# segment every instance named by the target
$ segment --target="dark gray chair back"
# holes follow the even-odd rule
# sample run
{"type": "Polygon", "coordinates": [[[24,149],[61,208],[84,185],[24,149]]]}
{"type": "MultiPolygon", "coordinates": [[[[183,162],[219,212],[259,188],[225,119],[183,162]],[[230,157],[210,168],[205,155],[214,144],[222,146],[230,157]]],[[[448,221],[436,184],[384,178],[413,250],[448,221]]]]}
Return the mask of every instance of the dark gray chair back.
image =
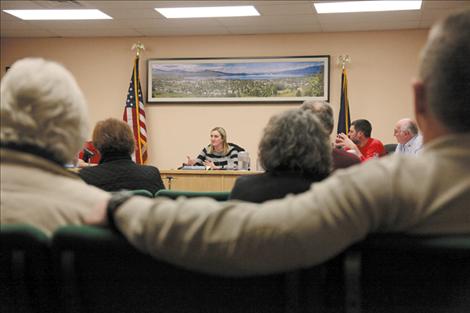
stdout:
{"type": "Polygon", "coordinates": [[[386,152],[386,154],[393,154],[395,152],[397,145],[398,144],[386,144],[385,143],[384,148],[386,152]]]}
{"type": "Polygon", "coordinates": [[[57,299],[56,286],[53,274],[53,266],[50,247],[50,240],[43,232],[29,225],[20,224],[12,225],[2,225],[1,226],[0,290],[1,313],[15,312],[38,313],[55,312],[57,299]]]}
{"type": "Polygon", "coordinates": [[[470,308],[470,235],[440,236],[424,236],[392,235],[388,234],[371,236],[359,245],[360,269],[358,291],[360,299],[357,303],[362,306],[362,313],[380,312],[385,313],[413,313],[417,312],[438,313],[455,313],[468,312],[470,308]]]}
{"type": "Polygon", "coordinates": [[[122,236],[104,228],[81,226],[68,226],[60,229],[54,234],[53,241],[54,254],[59,258],[55,262],[60,265],[62,298],[64,302],[64,312],[140,312],[193,312],[208,313],[225,312],[254,313],[299,312],[298,272],[239,278],[221,277],[192,271],[157,260],[136,250],[122,236]]]}

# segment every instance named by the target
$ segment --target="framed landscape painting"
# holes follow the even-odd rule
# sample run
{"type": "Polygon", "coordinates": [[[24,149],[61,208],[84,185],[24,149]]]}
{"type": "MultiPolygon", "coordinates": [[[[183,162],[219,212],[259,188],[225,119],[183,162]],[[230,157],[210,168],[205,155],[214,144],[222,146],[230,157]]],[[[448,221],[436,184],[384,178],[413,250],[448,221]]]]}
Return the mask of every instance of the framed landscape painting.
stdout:
{"type": "Polygon", "coordinates": [[[176,59],[148,59],[147,102],[155,103],[220,102],[300,102],[308,99],[329,101],[329,56],[307,56],[303,57],[253,58],[234,58],[176,59]]]}

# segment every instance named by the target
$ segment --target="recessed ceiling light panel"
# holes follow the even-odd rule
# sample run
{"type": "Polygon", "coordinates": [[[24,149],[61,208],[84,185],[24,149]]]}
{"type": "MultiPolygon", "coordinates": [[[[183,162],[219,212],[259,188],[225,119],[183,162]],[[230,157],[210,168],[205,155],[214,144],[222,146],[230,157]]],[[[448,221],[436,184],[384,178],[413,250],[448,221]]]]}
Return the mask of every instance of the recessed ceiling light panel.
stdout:
{"type": "Polygon", "coordinates": [[[416,10],[420,10],[422,2],[421,0],[408,0],[406,1],[354,1],[332,2],[324,2],[314,3],[314,6],[318,14],[335,13],[369,12],[386,11],[416,10]]]}
{"type": "Polygon", "coordinates": [[[111,19],[113,18],[97,9],[73,9],[69,10],[2,10],[7,13],[15,16],[23,20],[83,20],[106,19],[111,19]]]}
{"type": "Polygon", "coordinates": [[[169,8],[156,8],[154,9],[167,18],[197,18],[220,17],[225,17],[248,16],[258,16],[260,15],[254,6],[223,6],[221,7],[191,7],[169,8]]]}

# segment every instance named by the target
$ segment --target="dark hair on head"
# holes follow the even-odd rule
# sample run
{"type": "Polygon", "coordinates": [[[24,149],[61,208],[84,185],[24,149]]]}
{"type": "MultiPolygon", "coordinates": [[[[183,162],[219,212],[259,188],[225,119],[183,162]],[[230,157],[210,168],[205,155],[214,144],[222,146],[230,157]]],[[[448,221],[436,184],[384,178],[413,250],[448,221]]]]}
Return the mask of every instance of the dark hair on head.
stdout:
{"type": "Polygon", "coordinates": [[[470,131],[470,63],[469,59],[470,53],[470,10],[466,10],[451,15],[432,28],[428,41],[421,55],[420,76],[423,81],[426,98],[430,108],[436,118],[440,121],[449,129],[458,132],[466,132],[470,131]]]}
{"type": "Polygon", "coordinates": [[[273,116],[269,121],[263,132],[263,136],[259,145],[259,151],[260,163],[267,172],[292,171],[308,175],[317,175],[320,177],[325,177],[330,173],[332,161],[331,158],[331,148],[328,135],[317,117],[309,111],[300,109],[292,109],[273,116]]]}
{"type": "Polygon", "coordinates": [[[371,138],[372,128],[371,123],[367,120],[363,119],[359,119],[354,121],[351,123],[351,126],[354,126],[356,132],[362,131],[365,137],[369,138],[370,136],[371,138]]]}
{"type": "Polygon", "coordinates": [[[98,122],[94,129],[92,138],[93,144],[102,155],[110,152],[132,154],[135,148],[135,143],[133,134],[128,124],[120,120],[113,118],[108,118],[108,119],[98,122]]]}

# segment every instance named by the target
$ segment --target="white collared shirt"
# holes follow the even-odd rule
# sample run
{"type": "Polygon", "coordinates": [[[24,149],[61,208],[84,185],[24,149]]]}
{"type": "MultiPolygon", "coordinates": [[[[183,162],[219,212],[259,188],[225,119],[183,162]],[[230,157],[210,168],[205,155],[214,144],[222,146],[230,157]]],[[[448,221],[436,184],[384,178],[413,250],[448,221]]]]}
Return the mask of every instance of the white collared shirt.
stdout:
{"type": "Polygon", "coordinates": [[[423,142],[421,134],[417,134],[406,143],[404,144],[398,144],[396,148],[395,153],[410,154],[416,154],[421,150],[423,143],[423,142]]]}

